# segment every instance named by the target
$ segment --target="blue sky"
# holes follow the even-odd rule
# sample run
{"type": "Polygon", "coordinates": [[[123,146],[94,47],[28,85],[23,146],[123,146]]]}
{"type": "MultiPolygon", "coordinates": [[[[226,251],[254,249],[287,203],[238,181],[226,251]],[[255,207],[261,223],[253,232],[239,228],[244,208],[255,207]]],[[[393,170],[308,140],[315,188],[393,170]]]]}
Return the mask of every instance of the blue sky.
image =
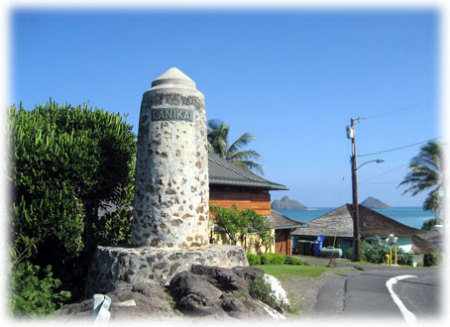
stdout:
{"type": "MultiPolygon", "coordinates": [[[[21,101],[28,110],[52,97],[58,103],[66,102],[75,105],[89,101],[91,106],[128,115],[127,121],[137,130],[140,104],[143,92],[150,88],[151,81],[171,67],[177,67],[194,80],[205,97],[208,119],[222,119],[231,126],[231,141],[246,131],[252,133],[257,139],[248,147],[261,153],[265,179],[286,185],[290,191],[272,191],[272,199],[279,199],[285,194],[311,207],[339,206],[351,200],[350,156],[352,143],[346,137],[345,128],[351,117],[368,117],[356,125],[358,154],[362,155],[406,146],[442,136],[440,129],[440,11],[431,9],[401,10],[266,10],[157,10],[133,8],[129,10],[36,10],[16,9],[11,12],[11,104],[21,101]]],[[[359,199],[363,200],[370,195],[394,206],[421,206],[426,194],[416,196],[404,195],[397,186],[405,176],[409,160],[421,150],[420,144],[399,150],[358,158],[358,164],[378,158],[386,160],[381,164],[369,163],[359,170],[359,199]]]]}

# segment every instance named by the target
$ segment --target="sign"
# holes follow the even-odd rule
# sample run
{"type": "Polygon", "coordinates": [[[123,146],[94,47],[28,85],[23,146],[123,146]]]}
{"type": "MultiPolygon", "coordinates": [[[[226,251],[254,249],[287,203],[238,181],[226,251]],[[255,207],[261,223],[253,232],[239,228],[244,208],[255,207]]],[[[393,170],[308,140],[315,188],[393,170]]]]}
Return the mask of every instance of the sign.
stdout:
{"type": "Polygon", "coordinates": [[[153,108],[151,116],[151,121],[182,121],[193,122],[194,118],[194,113],[192,109],[169,108],[153,108]]]}

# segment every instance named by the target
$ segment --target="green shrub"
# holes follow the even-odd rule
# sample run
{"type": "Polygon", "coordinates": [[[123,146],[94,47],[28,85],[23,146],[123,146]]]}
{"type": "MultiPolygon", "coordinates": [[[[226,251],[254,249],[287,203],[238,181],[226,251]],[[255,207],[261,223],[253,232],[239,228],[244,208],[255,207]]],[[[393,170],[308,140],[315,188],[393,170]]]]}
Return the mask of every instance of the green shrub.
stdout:
{"type": "Polygon", "coordinates": [[[352,260],[353,258],[353,248],[350,248],[348,249],[344,252],[343,257],[346,259],[352,260]]]}
{"type": "Polygon", "coordinates": [[[85,279],[92,255],[97,245],[115,245],[119,242],[129,243],[131,239],[132,213],[128,208],[134,196],[134,159],[136,152],[136,138],[130,125],[118,114],[114,114],[85,105],[74,107],[67,105],[60,106],[51,101],[44,105],[40,105],[29,111],[21,107],[11,106],[10,111],[9,135],[11,149],[10,154],[13,216],[10,222],[12,230],[12,245],[19,254],[27,247],[23,239],[32,239],[35,243],[35,249],[28,259],[32,265],[43,267],[51,264],[54,275],[62,280],[63,288],[71,291],[75,299],[82,295],[85,279]],[[113,203],[120,209],[114,212],[98,218],[98,208],[108,202],[113,203]]]}
{"type": "Polygon", "coordinates": [[[210,211],[214,216],[215,231],[226,235],[230,244],[236,244],[239,240],[243,246],[246,244],[246,238],[249,233],[255,233],[259,238],[261,244],[269,248],[273,241],[270,231],[271,229],[271,224],[267,217],[258,214],[250,209],[238,210],[237,206],[233,205],[231,209],[210,205],[210,211]]]}
{"type": "Polygon", "coordinates": [[[266,254],[262,254],[261,257],[261,264],[271,265],[272,264],[277,265],[284,264],[286,260],[286,256],[279,254],[272,253],[268,253],[266,254]]]}
{"type": "Polygon", "coordinates": [[[413,255],[408,253],[404,253],[400,251],[399,252],[397,256],[397,263],[401,265],[406,265],[413,266],[414,258],[413,260],[413,255]]]}
{"type": "Polygon", "coordinates": [[[368,246],[362,246],[361,252],[363,252],[366,261],[374,263],[384,263],[386,260],[385,254],[389,253],[389,250],[385,245],[381,244],[369,244],[365,242],[361,242],[368,245],[368,246]]]}
{"type": "Polygon", "coordinates": [[[261,264],[261,260],[259,255],[250,253],[247,253],[247,256],[248,262],[250,266],[259,265],[261,264]]]}
{"type": "Polygon", "coordinates": [[[425,253],[423,259],[423,266],[427,267],[432,266],[438,265],[440,263],[441,259],[441,255],[437,253],[433,253],[429,252],[430,253],[425,253]]]}
{"type": "Polygon", "coordinates": [[[432,218],[424,222],[421,228],[423,230],[431,231],[432,230],[436,230],[436,225],[442,224],[442,220],[439,218],[432,218]]]}
{"type": "Polygon", "coordinates": [[[39,266],[30,264],[30,262],[26,261],[15,264],[11,271],[12,285],[11,283],[10,309],[13,314],[17,316],[27,315],[38,316],[52,313],[63,302],[70,298],[70,292],[58,290],[62,283],[61,280],[53,277],[52,267],[49,264],[42,272],[39,266]]]}
{"type": "MultiPolygon", "coordinates": [[[[363,261],[368,261],[365,254],[371,245],[364,241],[360,243],[360,260],[363,261]]],[[[343,255],[344,258],[351,260],[353,259],[353,255],[354,251],[353,247],[352,247],[348,249],[347,250],[343,255]]]]}
{"type": "Polygon", "coordinates": [[[275,298],[271,295],[272,291],[271,286],[267,283],[261,278],[256,278],[250,282],[249,289],[249,293],[252,298],[259,300],[263,302],[272,307],[276,307],[277,304],[275,298]]]}
{"type": "Polygon", "coordinates": [[[295,257],[291,256],[286,256],[285,263],[285,264],[292,265],[304,265],[304,262],[301,260],[295,257]]]}

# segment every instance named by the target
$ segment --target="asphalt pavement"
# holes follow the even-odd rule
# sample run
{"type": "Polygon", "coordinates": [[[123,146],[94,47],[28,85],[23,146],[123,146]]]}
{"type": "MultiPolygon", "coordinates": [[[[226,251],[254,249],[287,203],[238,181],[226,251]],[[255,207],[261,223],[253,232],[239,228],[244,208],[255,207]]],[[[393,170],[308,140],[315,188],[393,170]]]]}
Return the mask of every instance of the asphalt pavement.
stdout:
{"type": "MultiPolygon", "coordinates": [[[[395,320],[419,323],[430,318],[439,318],[442,313],[441,302],[442,296],[441,291],[442,287],[439,269],[426,268],[406,269],[380,265],[364,265],[358,264],[356,266],[361,273],[340,276],[336,278],[332,278],[320,289],[314,310],[316,315],[344,318],[373,318],[395,320]],[[402,280],[395,280],[391,295],[385,282],[397,276],[404,276],[402,280]]],[[[348,262],[343,265],[354,264],[348,262]]]]}

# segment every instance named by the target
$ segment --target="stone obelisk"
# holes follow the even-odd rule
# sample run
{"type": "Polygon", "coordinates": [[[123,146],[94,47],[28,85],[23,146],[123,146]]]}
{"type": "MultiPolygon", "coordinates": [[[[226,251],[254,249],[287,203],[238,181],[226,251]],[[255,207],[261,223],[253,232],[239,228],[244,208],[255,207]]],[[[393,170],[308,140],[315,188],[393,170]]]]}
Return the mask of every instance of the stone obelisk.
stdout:
{"type": "Polygon", "coordinates": [[[209,214],[209,192],[206,118],[203,94],[198,91],[194,82],[177,68],[171,68],[152,82],[152,86],[143,96],[140,115],[136,172],[134,214],[132,240],[133,246],[98,246],[92,261],[86,284],[86,296],[92,296],[95,292],[105,294],[125,283],[129,284],[146,283],[152,280],[166,286],[176,274],[189,269],[194,264],[224,267],[247,266],[248,262],[244,250],[241,246],[209,244],[208,232],[209,214]]]}
{"type": "Polygon", "coordinates": [[[208,212],[209,190],[206,116],[203,94],[197,90],[195,82],[177,68],[171,68],[152,82],[150,90],[144,93],[140,111],[136,172],[133,236],[133,246],[170,247],[189,249],[208,245],[208,212]]]}

